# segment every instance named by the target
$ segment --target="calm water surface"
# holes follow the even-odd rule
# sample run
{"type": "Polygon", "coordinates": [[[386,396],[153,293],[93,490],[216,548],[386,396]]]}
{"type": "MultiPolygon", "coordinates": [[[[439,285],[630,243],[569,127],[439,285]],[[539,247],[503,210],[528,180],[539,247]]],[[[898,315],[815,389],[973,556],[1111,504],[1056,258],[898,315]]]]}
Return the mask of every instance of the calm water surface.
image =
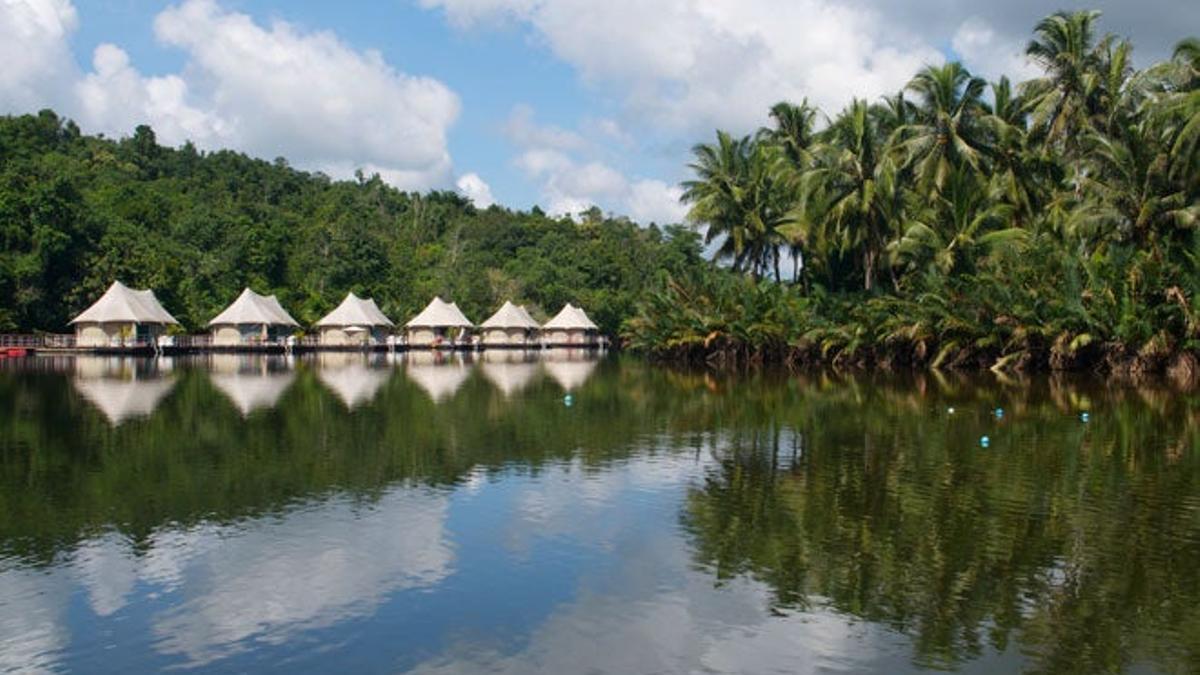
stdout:
{"type": "Polygon", "coordinates": [[[180,668],[203,671],[454,673],[1081,672],[1200,673],[1200,396],[1168,389],[1119,387],[1088,380],[919,377],[716,376],[678,372],[626,360],[528,360],[521,354],[490,354],[479,360],[328,355],[309,359],[209,357],[188,360],[30,359],[0,361],[0,671],[134,672],[180,668]]]}

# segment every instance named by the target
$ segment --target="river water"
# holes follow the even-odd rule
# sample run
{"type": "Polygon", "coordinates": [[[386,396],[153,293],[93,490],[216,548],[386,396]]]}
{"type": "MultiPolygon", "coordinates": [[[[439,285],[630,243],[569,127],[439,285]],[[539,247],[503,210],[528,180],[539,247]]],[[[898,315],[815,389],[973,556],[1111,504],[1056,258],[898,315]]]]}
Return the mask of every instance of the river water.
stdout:
{"type": "Polygon", "coordinates": [[[636,361],[561,352],[547,357],[498,352],[479,357],[325,355],[305,358],[213,356],[188,359],[30,358],[0,361],[0,671],[141,672],[180,668],[203,672],[559,673],[1116,672],[1200,673],[1200,396],[1163,386],[1131,387],[1084,379],[923,376],[718,375],[677,371],[636,361]]]}

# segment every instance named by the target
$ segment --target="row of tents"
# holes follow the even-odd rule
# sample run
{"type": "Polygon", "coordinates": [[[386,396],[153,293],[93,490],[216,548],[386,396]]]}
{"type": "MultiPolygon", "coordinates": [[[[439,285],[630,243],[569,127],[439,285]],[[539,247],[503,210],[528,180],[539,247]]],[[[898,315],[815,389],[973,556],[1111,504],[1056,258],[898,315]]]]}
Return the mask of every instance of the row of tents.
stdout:
{"type": "MultiPolygon", "coordinates": [[[[412,347],[432,347],[474,344],[497,347],[568,346],[596,346],[599,342],[599,330],[583,310],[568,303],[555,317],[540,325],[524,307],[506,301],[498,311],[476,327],[455,304],[435,297],[424,310],[405,324],[401,342],[412,347]]],[[[153,343],[179,322],[164,308],[151,290],[134,290],[116,280],[98,301],[73,319],[77,347],[103,347],[153,343]]],[[[275,296],[263,296],[246,287],[238,298],[208,323],[213,347],[231,347],[280,344],[296,333],[301,325],[283,308],[275,296]]],[[[349,292],[341,304],[314,324],[321,347],[362,347],[394,343],[397,327],[374,302],[349,292]]]]}

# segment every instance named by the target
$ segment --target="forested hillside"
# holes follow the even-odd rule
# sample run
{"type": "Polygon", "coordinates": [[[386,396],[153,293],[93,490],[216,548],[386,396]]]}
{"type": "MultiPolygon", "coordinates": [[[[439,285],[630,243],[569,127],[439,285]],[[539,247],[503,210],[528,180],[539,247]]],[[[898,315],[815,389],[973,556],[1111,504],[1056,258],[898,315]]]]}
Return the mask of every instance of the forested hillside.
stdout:
{"type": "Polygon", "coordinates": [[[1200,40],[1181,40],[1170,59],[1137,70],[1131,43],[1100,31],[1097,12],[1059,12],[1038,23],[1025,52],[1043,75],[1025,82],[985,81],[957,62],[927,66],[900,91],[875,101],[856,100],[831,116],[803,102],[783,102],[770,109],[772,124],[744,138],[719,130],[715,142],[696,145],[684,194],[691,223],[704,233],[718,264],[703,260],[700,236],[686,227],[645,227],[592,210],[577,221],[494,207],[480,211],[455,193],[406,194],[373,177],[341,182],[235,153],[161,147],[146,126],[120,141],[89,136],[50,112],[0,119],[0,330],[65,330],[67,320],[115,279],[153,289],[188,329],[197,330],[245,286],[275,294],[303,323],[315,320],[350,291],[376,298],[387,314],[403,322],[437,293],[454,300],[478,322],[506,299],[530,304],[540,319],[569,301],[583,305],[603,329],[639,351],[688,360],[1064,369],[1128,365],[1156,371],[1181,358],[1200,374],[1200,40]]]}
{"type": "Polygon", "coordinates": [[[152,288],[187,329],[198,330],[247,285],[262,293],[275,293],[301,323],[313,322],[351,291],[374,298],[397,324],[414,315],[435,293],[457,302],[472,320],[482,321],[506,299],[529,304],[536,317],[555,312],[567,301],[582,305],[605,331],[614,334],[639,297],[651,269],[681,271],[702,264],[699,237],[682,227],[645,227],[592,210],[576,221],[495,207],[481,211],[451,192],[405,193],[372,176],[344,182],[290,168],[282,158],[270,163],[227,151],[203,153],[189,144],[177,149],[159,146],[151,129],[139,126],[131,137],[115,140],[85,135],[71,122],[45,110],[36,115],[0,117],[0,331],[65,331],[72,315],[88,305],[116,278],[132,286],[152,288]]]}
{"type": "Polygon", "coordinates": [[[652,293],[624,332],[631,345],[669,357],[862,364],[878,363],[1001,368],[1120,366],[1156,371],[1178,356],[1196,371],[1200,327],[1200,40],[1182,40],[1169,60],[1136,69],[1131,43],[1100,31],[1097,12],[1058,13],[1038,22],[1025,53],[1043,75],[1017,84],[1004,77],[989,83],[957,62],[928,66],[914,76],[904,89],[879,100],[856,100],[829,117],[805,103],[781,103],[770,110],[773,125],[745,138],[719,131],[715,142],[696,145],[684,199],[734,274],[708,273],[669,277],[652,293]]]}

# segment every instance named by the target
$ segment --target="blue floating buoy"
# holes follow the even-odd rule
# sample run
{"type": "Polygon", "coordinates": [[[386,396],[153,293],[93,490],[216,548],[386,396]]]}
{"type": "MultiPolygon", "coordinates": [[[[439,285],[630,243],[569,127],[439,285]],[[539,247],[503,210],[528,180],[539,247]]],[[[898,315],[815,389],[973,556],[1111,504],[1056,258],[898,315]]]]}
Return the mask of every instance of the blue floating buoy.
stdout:
{"type": "Polygon", "coordinates": [[[988,436],[985,435],[980,438],[980,445],[985,448],[989,446],[990,440],[988,436]]]}
{"type": "Polygon", "coordinates": [[[1088,412],[1083,412],[1080,414],[1080,418],[1081,422],[1087,423],[1089,421],[1090,417],[1088,412]]]}
{"type": "Polygon", "coordinates": [[[568,407],[572,406],[573,402],[573,395],[568,394],[563,398],[564,405],[568,407]]]}
{"type": "Polygon", "coordinates": [[[994,411],[994,413],[995,417],[1000,418],[1004,417],[1004,412],[1003,408],[1001,408],[997,407],[994,411]]]}

